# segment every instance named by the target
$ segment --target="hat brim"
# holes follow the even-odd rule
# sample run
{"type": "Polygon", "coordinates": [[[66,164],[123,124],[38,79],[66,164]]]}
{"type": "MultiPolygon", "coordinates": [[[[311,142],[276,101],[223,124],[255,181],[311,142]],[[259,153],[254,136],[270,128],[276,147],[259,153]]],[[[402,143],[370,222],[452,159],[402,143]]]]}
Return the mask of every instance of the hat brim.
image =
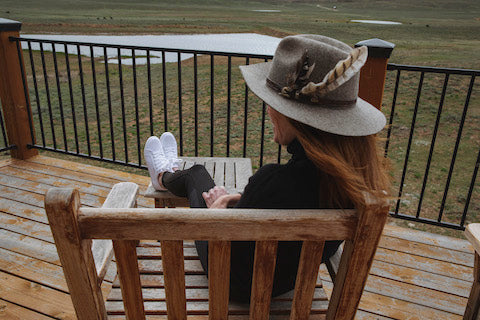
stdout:
{"type": "Polygon", "coordinates": [[[364,136],[377,133],[383,129],[386,123],[386,119],[382,112],[369,103],[358,97],[356,102],[348,106],[328,106],[309,104],[284,97],[267,85],[266,79],[271,67],[271,62],[266,62],[252,65],[240,66],[241,71],[246,83],[253,93],[277,111],[288,117],[326,132],[332,133],[345,136],[364,136]]]}

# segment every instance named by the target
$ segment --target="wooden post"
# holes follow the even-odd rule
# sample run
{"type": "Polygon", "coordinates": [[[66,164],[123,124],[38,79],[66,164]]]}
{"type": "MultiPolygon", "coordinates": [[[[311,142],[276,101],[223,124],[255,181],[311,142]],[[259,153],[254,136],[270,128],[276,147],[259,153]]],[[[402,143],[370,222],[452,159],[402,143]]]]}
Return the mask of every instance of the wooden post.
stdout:
{"type": "Polygon", "coordinates": [[[364,46],[368,46],[368,58],[361,71],[359,89],[359,97],[370,103],[379,109],[381,109],[388,60],[395,46],[394,44],[377,38],[358,42],[354,47],[364,46]]]}
{"type": "Polygon", "coordinates": [[[31,117],[31,111],[27,83],[24,87],[22,76],[23,69],[23,78],[26,79],[22,53],[20,50],[20,60],[15,40],[10,42],[9,37],[18,37],[21,26],[20,22],[0,18],[0,96],[2,104],[4,117],[9,143],[17,147],[11,150],[11,155],[13,158],[26,159],[38,154],[37,149],[30,149],[26,146],[32,143],[32,138],[34,141],[35,135],[32,137],[30,121],[31,117]]]}
{"type": "Polygon", "coordinates": [[[82,239],[80,228],[78,222],[78,211],[80,204],[79,193],[76,189],[63,188],[65,189],[53,188],[48,190],[45,197],[45,208],[57,249],[71,297],[78,319],[85,320],[107,319],[107,315],[101,290],[98,279],[93,256],[91,250],[91,239],[82,239]]]}
{"type": "Polygon", "coordinates": [[[364,208],[358,211],[358,224],[353,241],[349,240],[345,242],[344,248],[339,269],[336,277],[332,294],[328,308],[326,320],[339,319],[354,319],[373,260],[388,214],[389,207],[388,202],[374,198],[369,195],[365,195],[366,203],[364,208]]]}

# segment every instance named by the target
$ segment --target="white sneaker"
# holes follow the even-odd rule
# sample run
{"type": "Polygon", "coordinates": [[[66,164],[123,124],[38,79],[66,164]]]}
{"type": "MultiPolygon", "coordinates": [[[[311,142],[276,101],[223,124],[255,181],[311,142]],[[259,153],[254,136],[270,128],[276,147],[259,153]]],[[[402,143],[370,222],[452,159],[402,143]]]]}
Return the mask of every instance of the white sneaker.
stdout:
{"type": "Polygon", "coordinates": [[[178,158],[177,149],[177,143],[173,134],[169,132],[166,132],[161,135],[160,140],[165,156],[169,161],[172,169],[173,168],[177,167],[177,169],[182,161],[182,160],[178,158]]]}
{"type": "Polygon", "coordinates": [[[170,161],[166,157],[161,143],[159,138],[155,136],[150,136],[145,144],[144,151],[144,155],[151,179],[153,187],[157,190],[167,190],[159,184],[158,178],[160,173],[168,171],[172,172],[170,161]]]}

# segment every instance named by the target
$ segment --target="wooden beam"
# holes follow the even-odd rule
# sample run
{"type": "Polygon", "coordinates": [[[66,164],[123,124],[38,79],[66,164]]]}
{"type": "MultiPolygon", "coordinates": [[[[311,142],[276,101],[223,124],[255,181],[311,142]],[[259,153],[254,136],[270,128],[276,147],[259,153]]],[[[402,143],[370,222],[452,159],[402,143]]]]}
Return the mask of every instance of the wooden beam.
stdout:
{"type": "Polygon", "coordinates": [[[186,239],[209,240],[249,240],[253,239],[262,240],[330,240],[349,239],[353,237],[357,221],[357,217],[354,210],[308,209],[244,209],[240,210],[222,209],[191,209],[179,208],[157,209],[126,209],[80,208],[79,221],[83,236],[88,238],[136,239],[181,240],[186,239]]]}
{"type": "Polygon", "coordinates": [[[78,319],[106,319],[107,315],[101,290],[97,278],[97,274],[91,249],[91,240],[83,240],[80,233],[77,220],[78,209],[80,205],[79,193],[77,190],[68,188],[52,188],[46,193],[45,200],[45,207],[48,219],[57,248],[58,252],[72,300],[78,319]]]}
{"type": "Polygon", "coordinates": [[[26,159],[38,154],[37,149],[29,149],[26,145],[34,143],[35,134],[31,135],[31,119],[32,115],[31,110],[27,84],[23,81],[26,77],[22,51],[18,52],[17,47],[17,42],[8,40],[11,37],[19,37],[19,33],[21,26],[19,22],[0,18],[0,97],[2,104],[4,120],[8,137],[9,144],[17,147],[11,150],[11,155],[13,158],[26,159]]]}
{"type": "Polygon", "coordinates": [[[327,314],[327,319],[353,319],[360,301],[375,253],[388,215],[389,205],[387,201],[382,200],[378,200],[365,193],[365,207],[358,211],[359,217],[358,226],[353,240],[346,241],[334,287],[327,314]]]}

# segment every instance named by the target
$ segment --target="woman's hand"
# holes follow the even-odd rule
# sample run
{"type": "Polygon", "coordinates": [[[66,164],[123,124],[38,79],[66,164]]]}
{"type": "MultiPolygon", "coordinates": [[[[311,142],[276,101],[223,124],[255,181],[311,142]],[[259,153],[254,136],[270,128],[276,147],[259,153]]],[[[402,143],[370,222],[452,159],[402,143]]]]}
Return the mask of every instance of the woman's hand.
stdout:
{"type": "Polygon", "coordinates": [[[226,208],[230,205],[233,205],[240,200],[241,194],[236,194],[230,195],[224,187],[217,187],[217,186],[202,194],[208,208],[226,208]]]}
{"type": "Polygon", "coordinates": [[[209,208],[210,208],[213,203],[222,196],[227,195],[228,195],[228,193],[224,187],[215,186],[215,187],[211,189],[207,192],[203,192],[202,195],[206,203],[208,209],[209,208]]]}

